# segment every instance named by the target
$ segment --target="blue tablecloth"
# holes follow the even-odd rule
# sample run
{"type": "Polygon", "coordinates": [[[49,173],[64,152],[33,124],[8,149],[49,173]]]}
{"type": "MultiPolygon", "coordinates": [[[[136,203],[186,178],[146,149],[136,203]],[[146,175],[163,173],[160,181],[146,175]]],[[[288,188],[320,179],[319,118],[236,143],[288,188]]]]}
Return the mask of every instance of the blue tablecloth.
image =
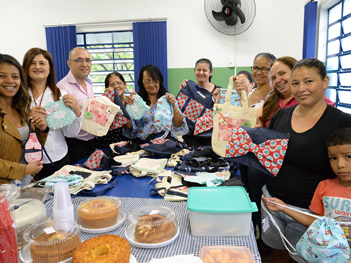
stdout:
{"type": "MultiPolygon", "coordinates": [[[[249,236],[229,237],[195,237],[190,234],[190,223],[187,208],[187,204],[185,201],[179,202],[170,202],[162,200],[146,198],[131,198],[121,197],[124,213],[127,215],[137,208],[151,205],[160,206],[166,206],[174,210],[176,214],[180,233],[177,239],[171,244],[163,248],[151,249],[138,248],[133,246],[131,248],[131,254],[134,255],[138,263],[148,263],[153,258],[163,258],[183,254],[181,255],[193,254],[198,257],[202,247],[210,245],[224,245],[243,246],[249,248],[253,254],[255,262],[261,262],[254,235],[252,223],[251,224],[251,231],[249,236]]],[[[125,237],[126,220],[118,229],[105,233],[108,234],[113,234],[125,237]]],[[[83,201],[87,200],[90,197],[81,197],[77,196],[72,198],[75,214],[76,215],[78,205],[83,201]]],[[[48,217],[53,218],[52,208],[53,206],[53,198],[51,198],[45,202],[48,217]]],[[[101,234],[91,234],[82,232],[82,239],[86,240],[101,234]]]]}

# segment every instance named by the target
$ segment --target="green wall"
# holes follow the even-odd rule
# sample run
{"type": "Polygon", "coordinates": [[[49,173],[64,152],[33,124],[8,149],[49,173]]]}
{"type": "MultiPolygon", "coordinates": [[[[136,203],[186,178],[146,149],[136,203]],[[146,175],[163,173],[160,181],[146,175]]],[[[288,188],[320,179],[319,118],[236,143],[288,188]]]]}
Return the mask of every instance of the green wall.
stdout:
{"type": "MultiPolygon", "coordinates": [[[[168,69],[168,91],[175,96],[179,93],[179,86],[181,82],[185,79],[190,79],[196,82],[196,79],[194,73],[194,68],[176,68],[172,69],[168,69]]],[[[211,82],[215,84],[224,88],[227,88],[229,80],[229,77],[233,76],[235,71],[234,68],[224,67],[220,68],[213,68],[213,73],[211,82]]],[[[251,72],[251,67],[237,67],[237,72],[244,70],[251,72]]]]}

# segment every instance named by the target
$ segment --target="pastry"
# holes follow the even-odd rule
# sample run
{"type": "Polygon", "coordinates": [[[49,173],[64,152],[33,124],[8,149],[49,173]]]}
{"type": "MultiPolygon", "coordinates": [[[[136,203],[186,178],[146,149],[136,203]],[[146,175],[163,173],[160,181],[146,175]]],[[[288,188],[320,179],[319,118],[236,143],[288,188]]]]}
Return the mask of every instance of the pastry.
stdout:
{"type": "Polygon", "coordinates": [[[78,235],[74,233],[70,233],[68,234],[64,231],[61,230],[54,233],[50,234],[43,233],[36,237],[30,247],[33,263],[38,263],[59,262],[71,258],[74,250],[80,243],[80,239],[78,235]]]}
{"type": "Polygon", "coordinates": [[[151,244],[164,242],[172,238],[176,235],[176,228],[173,222],[164,216],[159,214],[153,214],[151,215],[144,215],[139,217],[135,230],[135,241],[141,243],[147,243],[151,244]]]}
{"type": "Polygon", "coordinates": [[[73,254],[73,263],[89,263],[93,262],[106,263],[118,262],[119,263],[129,263],[130,256],[131,250],[130,244],[123,238],[119,236],[113,235],[101,235],[87,240],[79,245],[75,250],[73,254]]]}
{"type": "Polygon", "coordinates": [[[117,223],[119,207],[117,206],[116,202],[108,199],[104,199],[95,199],[91,201],[86,202],[82,204],[78,207],[78,212],[77,212],[80,223],[82,227],[90,229],[97,229],[111,227],[117,223]]]}

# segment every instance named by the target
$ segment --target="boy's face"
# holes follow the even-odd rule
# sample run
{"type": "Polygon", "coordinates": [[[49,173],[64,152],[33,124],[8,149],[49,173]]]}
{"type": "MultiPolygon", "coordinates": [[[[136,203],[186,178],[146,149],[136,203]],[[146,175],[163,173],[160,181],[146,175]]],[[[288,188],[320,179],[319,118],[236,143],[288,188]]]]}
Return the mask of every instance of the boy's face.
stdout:
{"type": "Polygon", "coordinates": [[[339,183],[345,187],[351,187],[351,144],[345,144],[347,145],[342,145],[332,146],[328,147],[328,156],[330,161],[331,167],[335,174],[339,177],[339,183]]]}

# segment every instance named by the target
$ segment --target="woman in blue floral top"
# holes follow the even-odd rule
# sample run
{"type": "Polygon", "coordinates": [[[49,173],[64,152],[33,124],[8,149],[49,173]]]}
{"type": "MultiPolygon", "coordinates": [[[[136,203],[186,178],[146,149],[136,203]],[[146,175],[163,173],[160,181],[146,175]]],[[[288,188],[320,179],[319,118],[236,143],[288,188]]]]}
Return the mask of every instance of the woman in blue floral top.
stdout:
{"type": "MultiPolygon", "coordinates": [[[[141,119],[132,121],[132,129],[125,130],[125,136],[136,139],[140,143],[159,137],[164,136],[167,131],[166,128],[160,128],[155,125],[155,114],[159,99],[164,96],[169,104],[170,104],[173,111],[172,124],[171,122],[170,135],[167,136],[168,140],[172,137],[181,136],[188,133],[188,129],[185,118],[179,109],[175,98],[172,94],[168,93],[164,85],[164,80],[161,72],[157,66],[153,65],[146,65],[141,70],[139,75],[138,84],[139,88],[138,95],[145,101],[149,108],[143,115],[141,119]]],[[[133,95],[136,93],[133,93],[126,98],[126,104],[133,104],[134,100],[133,95]]]]}

